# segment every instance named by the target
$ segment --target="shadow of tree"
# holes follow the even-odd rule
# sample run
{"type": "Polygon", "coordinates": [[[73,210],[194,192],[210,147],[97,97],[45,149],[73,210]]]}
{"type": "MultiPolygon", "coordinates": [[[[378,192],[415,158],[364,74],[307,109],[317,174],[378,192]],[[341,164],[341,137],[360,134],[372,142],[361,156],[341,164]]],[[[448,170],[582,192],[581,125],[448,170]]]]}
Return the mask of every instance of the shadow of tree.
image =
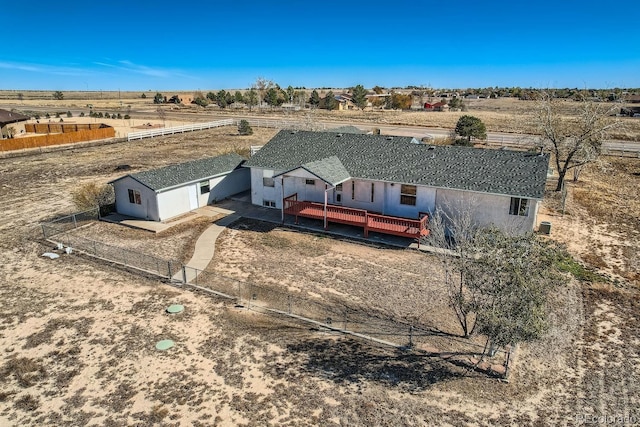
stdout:
{"type": "Polygon", "coordinates": [[[364,345],[356,341],[351,341],[347,339],[308,339],[288,345],[288,350],[306,359],[304,366],[307,372],[330,379],[337,383],[350,383],[355,384],[372,381],[414,392],[422,391],[437,383],[480,375],[468,369],[446,362],[436,356],[423,355],[387,348],[364,345]]]}

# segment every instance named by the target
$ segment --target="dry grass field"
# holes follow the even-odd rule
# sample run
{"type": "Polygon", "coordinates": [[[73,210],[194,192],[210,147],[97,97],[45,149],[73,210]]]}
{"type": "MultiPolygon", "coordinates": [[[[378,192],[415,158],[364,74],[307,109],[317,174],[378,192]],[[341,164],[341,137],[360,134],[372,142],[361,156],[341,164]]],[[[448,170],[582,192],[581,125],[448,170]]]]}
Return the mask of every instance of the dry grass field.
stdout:
{"type": "MultiPolygon", "coordinates": [[[[578,425],[583,416],[634,417],[640,423],[640,332],[637,319],[639,307],[640,164],[638,160],[604,159],[602,164],[584,171],[581,182],[571,185],[564,217],[560,214],[557,196],[549,194],[544,213],[553,225],[551,237],[565,242],[575,256],[612,278],[594,283],[571,280],[555,293],[551,308],[553,327],[543,341],[519,346],[510,382],[504,383],[433,358],[405,353],[315,329],[306,325],[237,308],[231,302],[171,286],[77,254],[50,261],[39,254],[50,248],[39,241],[39,221],[73,210],[70,191],[88,181],[106,182],[123,174],[115,169],[124,164],[137,171],[232,150],[246,152],[248,146],[264,144],[276,131],[256,128],[253,136],[238,136],[232,127],[189,134],[0,160],[0,236],[0,296],[3,302],[0,318],[0,426],[120,426],[124,425],[211,426],[287,426],[578,425]],[[154,350],[156,341],[169,338],[178,344],[165,353],[154,350]],[[173,303],[184,304],[186,311],[173,317],[164,310],[173,303]]],[[[327,293],[372,310],[387,309],[395,316],[413,316],[455,332],[455,326],[433,286],[437,285],[436,261],[422,253],[373,247],[248,223],[228,229],[219,239],[210,271],[300,292],[327,293]]],[[[158,236],[97,224],[87,231],[157,255],[187,260],[193,250],[192,241],[209,223],[201,219],[158,236]]]]}
{"type": "MultiPolygon", "coordinates": [[[[369,123],[407,125],[454,129],[459,117],[465,114],[471,114],[481,119],[485,124],[489,132],[508,132],[529,134],[536,133],[532,119],[536,106],[535,101],[526,101],[515,98],[501,98],[497,99],[472,99],[464,100],[467,112],[427,112],[423,111],[409,112],[388,110],[360,111],[333,111],[321,110],[292,112],[275,110],[267,107],[262,109],[254,108],[251,113],[245,109],[236,110],[232,108],[220,109],[212,105],[204,109],[194,104],[173,105],[169,104],[163,105],[169,120],[195,122],[213,120],[220,115],[227,116],[236,112],[245,115],[265,116],[305,120],[310,114],[314,119],[354,121],[369,123]]],[[[64,112],[70,109],[84,109],[87,115],[89,111],[87,105],[92,104],[95,111],[105,111],[125,113],[130,109],[140,114],[136,118],[143,117],[149,120],[158,120],[157,105],[153,104],[154,92],[144,92],[147,98],[141,98],[142,92],[66,92],[64,100],[54,100],[51,91],[33,91],[23,92],[23,100],[17,100],[18,91],[0,91],[0,99],[7,103],[15,103],[19,105],[19,109],[28,111],[32,107],[49,107],[51,112],[64,112]]],[[[613,139],[637,141],[640,136],[640,118],[621,118],[624,124],[610,137],[613,139]]],[[[564,110],[567,116],[574,114],[579,103],[566,100],[564,110]]],[[[193,92],[167,92],[163,95],[193,96],[193,92]]],[[[336,89],[335,93],[341,92],[336,89]]]]}

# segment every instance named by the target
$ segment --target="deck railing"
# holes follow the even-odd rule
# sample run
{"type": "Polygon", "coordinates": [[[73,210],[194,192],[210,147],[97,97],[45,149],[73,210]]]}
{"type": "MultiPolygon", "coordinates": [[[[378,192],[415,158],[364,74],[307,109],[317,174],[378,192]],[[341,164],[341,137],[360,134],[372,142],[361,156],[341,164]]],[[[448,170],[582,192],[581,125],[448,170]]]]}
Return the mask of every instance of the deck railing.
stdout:
{"type": "Polygon", "coordinates": [[[419,239],[420,237],[428,235],[428,217],[425,213],[421,219],[417,220],[370,213],[365,210],[327,204],[325,209],[325,205],[321,203],[296,200],[299,195],[295,193],[283,199],[284,213],[295,216],[297,224],[298,217],[326,220],[327,224],[333,222],[363,227],[365,238],[370,231],[419,239]]]}

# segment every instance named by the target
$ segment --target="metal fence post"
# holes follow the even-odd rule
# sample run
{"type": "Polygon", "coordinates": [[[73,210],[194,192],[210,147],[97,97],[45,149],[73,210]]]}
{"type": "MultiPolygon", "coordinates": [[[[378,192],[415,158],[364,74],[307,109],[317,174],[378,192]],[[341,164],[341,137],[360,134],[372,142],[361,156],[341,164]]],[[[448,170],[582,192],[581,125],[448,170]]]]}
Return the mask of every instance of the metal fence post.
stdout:
{"type": "Polygon", "coordinates": [[[288,314],[292,314],[291,299],[291,295],[287,295],[288,312],[288,314]]]}
{"type": "Polygon", "coordinates": [[[72,216],[74,227],[75,228],[77,228],[76,214],[73,214],[72,216]]]}
{"type": "Polygon", "coordinates": [[[343,330],[346,331],[347,329],[347,311],[345,308],[344,313],[343,326],[343,330]]]}
{"type": "Polygon", "coordinates": [[[171,261],[167,261],[168,271],[168,278],[171,279],[172,277],[171,261]]]}
{"type": "Polygon", "coordinates": [[[413,343],[412,338],[414,327],[411,325],[409,328],[409,340],[408,347],[411,348],[413,347],[413,343]]]}
{"type": "Polygon", "coordinates": [[[182,267],[182,271],[183,283],[186,284],[187,282],[187,277],[186,266],[183,265],[182,267]]]}
{"type": "Polygon", "coordinates": [[[96,257],[97,255],[97,244],[95,240],[93,240],[94,254],[96,257]]]}

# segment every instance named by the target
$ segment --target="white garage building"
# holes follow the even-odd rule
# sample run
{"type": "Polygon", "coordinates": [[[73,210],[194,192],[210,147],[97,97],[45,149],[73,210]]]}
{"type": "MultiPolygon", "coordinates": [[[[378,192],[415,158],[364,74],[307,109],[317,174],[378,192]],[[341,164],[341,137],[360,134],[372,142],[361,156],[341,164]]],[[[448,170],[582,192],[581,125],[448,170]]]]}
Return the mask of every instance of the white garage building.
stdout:
{"type": "Polygon", "coordinates": [[[206,158],[147,171],[127,175],[110,182],[114,188],[117,212],[123,215],[157,221],[163,221],[250,189],[250,170],[241,167],[246,160],[238,154],[233,153],[215,157],[206,158]]]}

